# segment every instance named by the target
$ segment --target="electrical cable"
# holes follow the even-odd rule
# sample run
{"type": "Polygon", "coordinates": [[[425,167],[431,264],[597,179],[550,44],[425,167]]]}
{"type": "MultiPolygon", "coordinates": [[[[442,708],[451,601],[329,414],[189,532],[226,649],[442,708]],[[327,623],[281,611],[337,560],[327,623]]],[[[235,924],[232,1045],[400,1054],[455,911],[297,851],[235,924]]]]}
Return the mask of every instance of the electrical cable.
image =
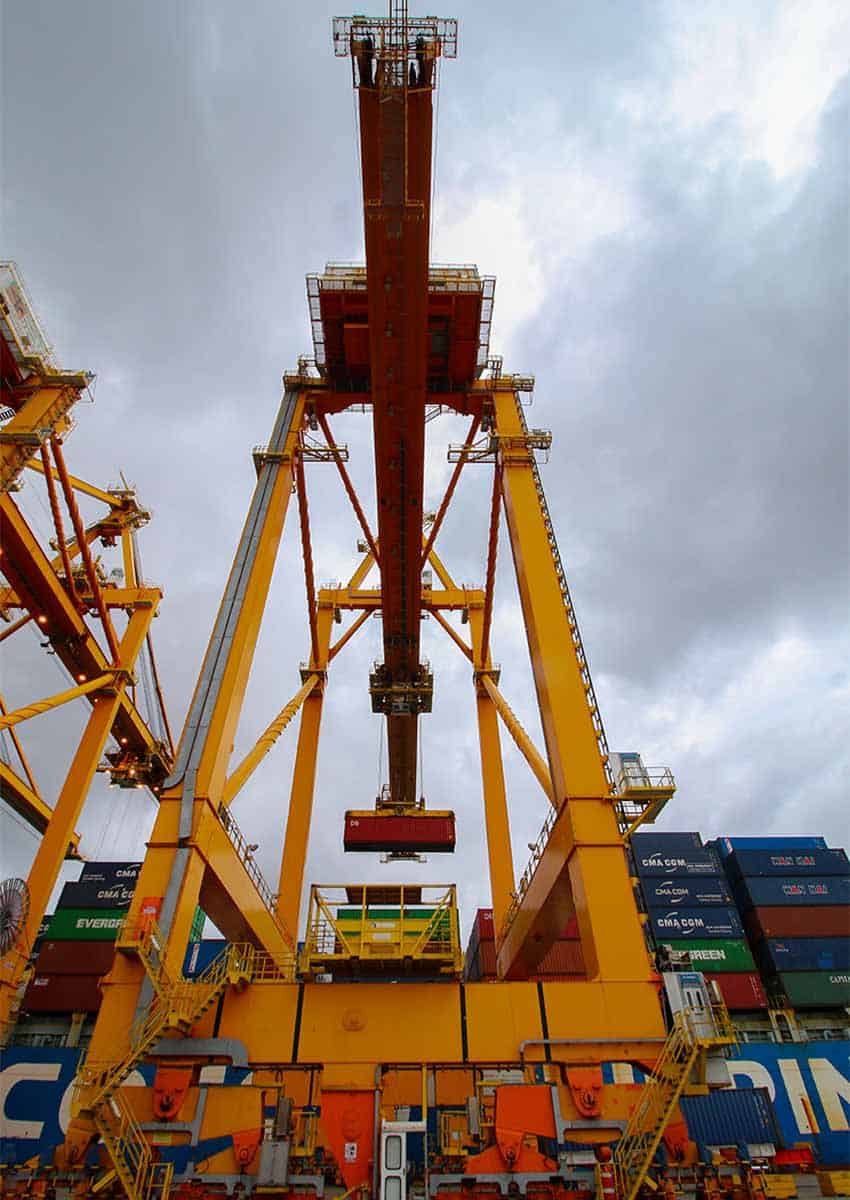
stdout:
{"type": "Polygon", "coordinates": [[[1,810],[3,815],[14,822],[40,842],[42,835],[30,825],[17,816],[17,814],[8,809],[1,810]]]}

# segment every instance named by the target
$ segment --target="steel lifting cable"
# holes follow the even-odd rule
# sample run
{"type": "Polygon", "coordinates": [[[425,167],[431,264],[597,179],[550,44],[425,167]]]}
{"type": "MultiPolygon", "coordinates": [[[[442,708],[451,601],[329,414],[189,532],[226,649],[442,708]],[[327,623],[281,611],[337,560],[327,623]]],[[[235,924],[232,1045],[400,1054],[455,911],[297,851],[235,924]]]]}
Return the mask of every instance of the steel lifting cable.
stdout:
{"type": "Polygon", "coordinates": [[[120,656],[117,638],[111,619],[105,605],[79,511],[58,439],[54,436],[50,438],[50,443],[68,509],[72,522],[85,572],[106,637],[114,666],[120,666],[120,656]]]}
{"type": "Polygon", "coordinates": [[[338,448],[334,440],[326,418],[323,414],[317,414],[318,422],[328,445],[332,453],[342,481],[366,540],[367,544],[376,564],[380,566],[378,548],[350,478],[344,465],[338,448]]]}
{"type": "Polygon", "coordinates": [[[423,550],[421,562],[422,568],[426,565],[430,554],[457,485],[467,454],[472,447],[480,425],[480,416],[475,416],[469,429],[465,442],[434,520],[423,550]]]}
{"type": "Polygon", "coordinates": [[[484,608],[482,627],[481,648],[481,666],[486,667],[489,654],[489,644],[493,610],[500,512],[500,503],[501,465],[497,462],[495,466],[491,506],[484,608]]]}
{"type": "Polygon", "coordinates": [[[42,443],[40,447],[40,452],[51,511],[66,580],[66,588],[73,604],[79,610],[82,606],[74,584],[74,580],[71,563],[64,531],[64,526],[51,464],[46,444],[42,443]]]}
{"type": "MultiPolygon", "coordinates": [[[[165,705],[154,652],[151,634],[149,630],[145,638],[145,643],[149,656],[149,661],[152,678],[160,715],[162,728],[172,757],[174,756],[174,743],[165,705]]],[[[130,539],[132,559],[137,586],[142,586],[144,579],[143,567],[135,530],[132,530],[130,539]]]]}
{"type": "Polygon", "coordinates": [[[316,611],[315,587],[305,480],[303,462],[303,452],[298,452],[295,465],[296,487],[298,496],[302,551],[304,562],[308,613],[310,629],[312,664],[319,667],[319,650],[316,611]]]}

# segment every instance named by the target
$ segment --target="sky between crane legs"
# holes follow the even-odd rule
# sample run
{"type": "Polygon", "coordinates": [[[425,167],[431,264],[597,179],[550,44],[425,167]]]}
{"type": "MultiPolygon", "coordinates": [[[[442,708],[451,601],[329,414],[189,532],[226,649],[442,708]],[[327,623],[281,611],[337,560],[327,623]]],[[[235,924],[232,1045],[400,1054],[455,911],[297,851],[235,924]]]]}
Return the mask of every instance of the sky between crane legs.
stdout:
{"type": "MultiPolygon", "coordinates": [[[[441,69],[433,259],[474,263],[498,277],[492,346],[510,369],[538,376],[530,423],[552,429],[556,443],[543,474],[612,749],[641,749],[648,764],[673,766],[680,788],[663,825],[715,833],[819,832],[847,844],[847,671],[847,7],[837,2],[639,2],[510,5],[489,0],[459,7],[460,56],[441,69]]],[[[323,3],[6,0],[2,10],[2,252],[17,261],[63,365],[97,372],[96,405],[81,407],[66,451],[72,471],[107,484],[123,469],[155,516],[140,538],[146,576],[166,589],[154,634],[172,722],[179,730],[254,482],[250,446],[266,441],[278,401],[280,373],[311,347],[302,277],[331,261],[363,256],[357,146],[348,66],[332,58],[329,9],[323,3]]],[[[344,809],[371,805],[378,782],[379,719],[368,714],[366,674],[379,649],[379,624],[371,621],[336,663],[328,696],[307,880],[410,878],[459,881],[465,910],[488,901],[477,749],[468,665],[431,621],[423,635],[435,673],[435,713],[423,721],[425,790],[432,805],[457,809],[459,853],[404,872],[340,853],[344,809]]],[[[236,750],[245,748],[298,685],[297,664],[308,648],[298,539],[292,522],[284,541],[236,750]]],[[[295,734],[292,727],[234,809],[275,884],[295,734]]],[[[109,791],[99,776],[80,826],[86,854],[135,858],[154,816],[147,794],[109,791]]],[[[318,581],[347,577],[358,532],[331,467],[308,470],[318,581]]],[[[503,530],[494,642],[505,694],[539,742],[528,664],[503,530]]],[[[489,480],[469,467],[438,547],[462,581],[482,581],[489,480]]],[[[53,800],[88,708],[83,703],[20,728],[48,800],[53,800]]],[[[10,705],[58,690],[60,673],[25,631],[3,646],[2,688],[10,705]]],[[[505,738],[517,871],[546,812],[545,799],[505,738]]],[[[333,424],[364,500],[371,505],[368,420],[352,415],[333,424]]],[[[448,419],[431,424],[427,505],[436,506],[448,476],[443,443],[462,440],[463,425],[448,419]]],[[[3,875],[27,871],[35,840],[5,813],[0,818],[3,875]]],[[[49,532],[34,485],[20,499],[37,528],[49,532]]]]}

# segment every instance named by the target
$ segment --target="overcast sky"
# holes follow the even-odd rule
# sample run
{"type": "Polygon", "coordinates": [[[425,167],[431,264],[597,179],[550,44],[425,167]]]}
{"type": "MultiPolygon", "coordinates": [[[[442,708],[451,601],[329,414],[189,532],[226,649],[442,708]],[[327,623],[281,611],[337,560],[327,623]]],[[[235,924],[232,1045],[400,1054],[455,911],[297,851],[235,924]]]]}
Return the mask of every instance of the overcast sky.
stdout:
{"type": "MultiPolygon", "coordinates": [[[[680,789],[660,825],[714,834],[821,833],[840,846],[848,837],[848,358],[848,6],[825,0],[624,0],[511,4],[490,0],[460,6],[460,57],[440,70],[433,260],[474,263],[498,279],[491,349],[538,380],[529,423],[553,430],[555,446],[542,472],[612,749],[640,749],[648,765],[671,765],[680,789]]],[[[123,471],[155,515],[139,539],[146,576],[166,592],[154,634],[172,725],[180,728],[255,479],[249,450],[267,439],[280,396],[280,374],[311,348],[303,275],[363,255],[356,130],[349,64],[334,59],[326,4],[211,0],[2,0],[2,254],[17,261],[62,365],[96,372],[95,404],[79,404],[66,452],[73,471],[107,485],[123,471]]],[[[459,882],[465,913],[489,901],[470,668],[432,620],[423,627],[424,649],[435,670],[435,713],[423,721],[423,785],[430,805],[458,811],[458,853],[418,867],[380,867],[372,856],[342,856],[343,811],[372,805],[379,781],[380,720],[368,713],[367,670],[380,651],[380,624],[373,620],[336,662],[327,697],[307,881],[403,878],[459,882]]],[[[308,644],[297,522],[288,523],[235,753],[246,748],[295,689],[308,644]]],[[[234,808],[275,886],[296,731],[293,724],[234,808]]],[[[99,776],[80,825],[87,856],[139,858],[155,809],[146,793],[108,790],[99,776]]],[[[507,698],[542,745],[504,528],[493,644],[507,698]]],[[[313,465],[308,476],[318,581],[348,578],[358,534],[332,467],[313,465]]],[[[460,581],[483,580],[489,482],[486,468],[468,469],[438,547],[460,581]]],[[[89,708],[84,701],[21,728],[46,798],[52,803],[89,708]]],[[[61,688],[62,673],[28,629],[3,645],[3,693],[11,706],[61,688]]],[[[505,737],[517,875],[546,812],[545,798],[505,737]]],[[[374,509],[368,417],[353,415],[334,421],[367,508],[374,509]]],[[[463,440],[464,423],[445,417],[429,424],[427,506],[436,507],[448,476],[445,444],[463,440]]],[[[7,811],[0,818],[3,875],[27,872],[36,839],[7,811]]],[[[19,501],[45,538],[49,518],[37,480],[27,482],[19,501]]]]}

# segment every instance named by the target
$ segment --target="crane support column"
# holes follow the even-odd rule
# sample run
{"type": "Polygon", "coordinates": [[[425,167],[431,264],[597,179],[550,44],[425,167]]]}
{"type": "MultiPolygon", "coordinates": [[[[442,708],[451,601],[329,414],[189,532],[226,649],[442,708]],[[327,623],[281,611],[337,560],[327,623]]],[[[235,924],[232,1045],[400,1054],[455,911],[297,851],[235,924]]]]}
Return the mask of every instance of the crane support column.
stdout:
{"type": "MultiPolygon", "coordinates": [[[[21,941],[24,946],[32,946],[58,876],[109,734],[121,703],[123,692],[156,611],[160,593],[150,590],[145,602],[133,611],[119,646],[119,668],[113,681],[105,685],[94,701],[90,716],[46,829],[40,842],[29,874],[30,910],[21,941]]],[[[25,957],[18,957],[0,975],[0,1028],[5,1025],[25,961],[25,957]]]]}
{"type": "Polygon", "coordinates": [[[491,890],[491,900],[496,931],[501,931],[510,906],[515,883],[506,792],[497,712],[496,707],[479,680],[477,671],[490,666],[489,655],[486,664],[481,663],[483,612],[482,607],[470,607],[469,613],[472,638],[477,719],[481,762],[482,784],[491,890]]]}
{"type": "MultiPolygon", "coordinates": [[[[297,931],[309,839],[325,683],[323,678],[303,702],[291,789],[289,809],[279,879],[277,912],[284,925],[293,932],[297,931]]],[[[308,670],[323,675],[327,669],[334,606],[320,600],[317,621],[318,659],[310,661],[308,670]]]]}
{"type": "Polygon", "coordinates": [[[494,392],[496,427],[501,449],[503,499],[552,783],[554,804],[559,812],[539,863],[507,929],[498,957],[500,975],[512,979],[532,972],[575,911],[589,977],[643,981],[649,977],[649,963],[632,891],[599,741],[589,675],[575,652],[574,619],[565,604],[560,564],[519,400],[511,391],[494,392]]]}

